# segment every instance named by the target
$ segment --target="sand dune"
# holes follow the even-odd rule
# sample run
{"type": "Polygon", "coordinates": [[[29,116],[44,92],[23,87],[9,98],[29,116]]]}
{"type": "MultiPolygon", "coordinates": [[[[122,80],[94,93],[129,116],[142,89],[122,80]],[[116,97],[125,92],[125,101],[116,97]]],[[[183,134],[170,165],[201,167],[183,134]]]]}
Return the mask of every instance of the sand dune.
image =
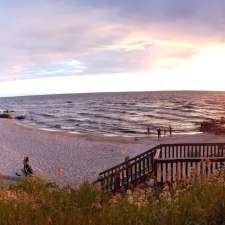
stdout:
{"type": "Polygon", "coordinates": [[[30,162],[36,173],[58,182],[61,183],[76,183],[86,179],[93,180],[96,178],[99,172],[121,162],[127,154],[131,157],[137,154],[145,151],[159,143],[204,142],[225,142],[224,136],[217,136],[209,134],[182,135],[163,138],[159,141],[154,138],[139,138],[136,140],[133,138],[111,137],[107,137],[91,135],[78,135],[61,132],[53,132],[40,130],[22,125],[17,123],[13,120],[6,120],[2,119],[0,122],[0,173],[6,175],[15,175],[15,172],[22,168],[22,161],[25,155],[30,157],[30,162]]]}

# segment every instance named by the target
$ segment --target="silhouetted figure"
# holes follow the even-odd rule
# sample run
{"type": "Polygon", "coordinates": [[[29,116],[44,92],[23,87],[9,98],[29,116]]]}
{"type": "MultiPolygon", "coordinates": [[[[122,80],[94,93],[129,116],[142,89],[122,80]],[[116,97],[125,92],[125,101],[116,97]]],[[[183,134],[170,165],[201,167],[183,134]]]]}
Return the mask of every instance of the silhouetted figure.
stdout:
{"type": "Polygon", "coordinates": [[[164,128],[164,136],[166,136],[167,132],[166,128],[164,128]]]}
{"type": "Polygon", "coordinates": [[[29,158],[27,157],[25,157],[23,161],[23,167],[24,165],[23,169],[25,176],[31,176],[33,173],[33,171],[30,165],[29,164],[29,158]]]}
{"type": "Polygon", "coordinates": [[[170,137],[172,134],[172,129],[171,125],[169,125],[169,129],[170,137]]]}
{"type": "Polygon", "coordinates": [[[157,129],[158,141],[160,139],[161,135],[161,129],[159,128],[157,129]]]}
{"type": "Polygon", "coordinates": [[[150,129],[151,128],[147,127],[147,134],[149,137],[150,133],[150,129]]]}

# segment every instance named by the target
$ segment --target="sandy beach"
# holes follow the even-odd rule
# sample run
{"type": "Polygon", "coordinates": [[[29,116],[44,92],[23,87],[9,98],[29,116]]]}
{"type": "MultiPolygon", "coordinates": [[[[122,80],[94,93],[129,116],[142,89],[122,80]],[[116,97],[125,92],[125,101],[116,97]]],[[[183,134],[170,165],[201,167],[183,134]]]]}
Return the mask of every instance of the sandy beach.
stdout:
{"type": "Polygon", "coordinates": [[[171,137],[163,137],[158,141],[155,137],[133,138],[113,137],[89,135],[81,135],[62,132],[57,132],[47,131],[25,126],[20,124],[14,120],[6,120],[2,119],[0,122],[0,141],[1,145],[0,150],[0,172],[1,174],[14,176],[16,171],[20,170],[24,156],[29,156],[31,164],[36,174],[43,176],[53,181],[64,184],[81,182],[85,180],[94,180],[101,171],[122,162],[127,155],[131,157],[135,155],[143,152],[160,143],[181,143],[214,142],[225,142],[225,137],[211,134],[202,134],[174,135],[171,137]]]}

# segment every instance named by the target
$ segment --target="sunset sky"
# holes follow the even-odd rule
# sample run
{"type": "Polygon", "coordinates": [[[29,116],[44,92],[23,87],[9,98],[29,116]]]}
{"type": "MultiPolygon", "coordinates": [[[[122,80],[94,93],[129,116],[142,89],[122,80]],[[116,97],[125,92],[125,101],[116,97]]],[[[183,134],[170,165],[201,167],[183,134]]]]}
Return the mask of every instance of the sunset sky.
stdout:
{"type": "Polygon", "coordinates": [[[24,0],[16,1],[8,0],[0,2],[0,24],[1,28],[0,43],[0,96],[10,96],[36,94],[90,92],[119,91],[183,90],[225,90],[225,0],[121,0],[49,0],[31,1],[24,0]]]}

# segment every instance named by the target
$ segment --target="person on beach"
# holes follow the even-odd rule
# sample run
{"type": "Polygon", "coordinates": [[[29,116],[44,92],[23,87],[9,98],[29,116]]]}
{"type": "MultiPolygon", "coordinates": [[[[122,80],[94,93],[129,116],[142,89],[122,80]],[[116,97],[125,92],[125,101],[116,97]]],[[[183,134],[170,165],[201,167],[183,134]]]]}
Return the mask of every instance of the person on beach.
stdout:
{"type": "Polygon", "coordinates": [[[160,139],[161,135],[161,129],[159,128],[157,129],[158,141],[160,139]]]}
{"type": "Polygon", "coordinates": [[[170,137],[172,134],[172,129],[171,125],[169,125],[169,129],[170,137]]]}
{"type": "Polygon", "coordinates": [[[164,128],[164,136],[166,136],[167,132],[166,128],[164,128]]]}
{"type": "Polygon", "coordinates": [[[147,134],[149,137],[150,133],[150,127],[147,127],[147,134]]]}
{"type": "Polygon", "coordinates": [[[29,158],[27,157],[25,157],[23,161],[23,169],[25,176],[31,176],[33,174],[33,170],[29,164],[29,158]]]}

